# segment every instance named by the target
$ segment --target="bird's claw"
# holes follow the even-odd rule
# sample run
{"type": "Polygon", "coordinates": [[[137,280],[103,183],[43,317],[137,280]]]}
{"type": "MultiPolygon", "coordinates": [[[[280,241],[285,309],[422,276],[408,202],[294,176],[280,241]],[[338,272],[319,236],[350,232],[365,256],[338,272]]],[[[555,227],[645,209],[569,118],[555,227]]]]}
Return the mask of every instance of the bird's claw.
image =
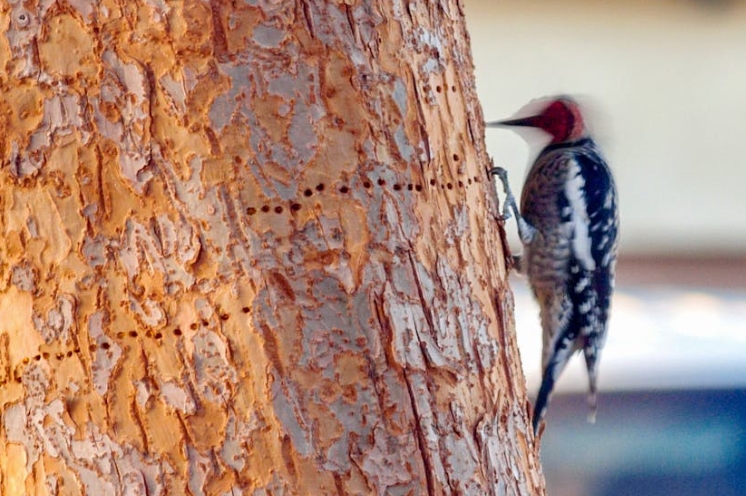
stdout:
{"type": "Polygon", "coordinates": [[[492,167],[488,172],[493,175],[497,175],[503,184],[504,188],[506,186],[507,182],[507,174],[508,176],[507,170],[501,167],[492,167]]]}
{"type": "Polygon", "coordinates": [[[488,172],[492,175],[498,176],[503,185],[503,189],[506,196],[503,207],[502,220],[505,221],[513,217],[512,211],[517,210],[517,205],[515,199],[509,186],[507,170],[501,167],[493,167],[488,172]]]}

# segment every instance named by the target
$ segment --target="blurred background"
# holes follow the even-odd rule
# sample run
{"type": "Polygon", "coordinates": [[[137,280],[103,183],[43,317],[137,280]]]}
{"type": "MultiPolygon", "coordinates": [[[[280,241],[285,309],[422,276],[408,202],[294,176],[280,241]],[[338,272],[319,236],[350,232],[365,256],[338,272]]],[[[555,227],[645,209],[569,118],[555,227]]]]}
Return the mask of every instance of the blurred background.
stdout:
{"type": "MultiPolygon", "coordinates": [[[[575,358],[564,374],[549,409],[541,453],[549,496],[678,495],[746,495],[746,146],[746,0],[606,0],[602,2],[534,0],[464,0],[484,118],[494,120],[510,117],[533,98],[562,93],[577,95],[586,104],[595,133],[616,175],[621,207],[621,250],[609,337],[601,360],[598,423],[587,424],[586,379],[581,356],[575,358]]],[[[514,278],[517,332],[530,395],[536,393],[540,380],[540,331],[538,311],[522,278],[514,278]]],[[[514,190],[519,191],[532,155],[524,140],[508,130],[487,130],[487,146],[496,164],[509,169],[514,190]]],[[[512,219],[506,226],[513,250],[521,251],[512,219]]]]}

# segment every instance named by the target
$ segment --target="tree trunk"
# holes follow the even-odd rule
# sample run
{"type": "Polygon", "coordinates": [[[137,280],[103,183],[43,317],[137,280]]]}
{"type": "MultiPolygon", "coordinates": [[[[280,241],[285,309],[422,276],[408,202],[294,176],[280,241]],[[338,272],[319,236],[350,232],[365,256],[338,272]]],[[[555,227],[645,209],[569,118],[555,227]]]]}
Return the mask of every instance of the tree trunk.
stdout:
{"type": "Polygon", "coordinates": [[[530,433],[524,382],[514,336],[501,232],[497,224],[464,17],[459,1],[401,3],[389,0],[358,2],[100,1],[15,1],[2,3],[0,134],[2,140],[0,272],[0,493],[4,495],[212,494],[542,494],[543,482],[530,433]]]}

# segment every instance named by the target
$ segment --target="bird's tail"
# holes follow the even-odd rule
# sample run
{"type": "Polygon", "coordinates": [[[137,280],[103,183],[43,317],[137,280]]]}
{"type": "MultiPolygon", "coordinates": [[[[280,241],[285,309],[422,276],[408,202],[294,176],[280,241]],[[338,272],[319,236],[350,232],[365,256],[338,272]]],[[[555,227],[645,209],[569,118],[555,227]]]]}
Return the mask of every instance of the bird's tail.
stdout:
{"type": "Polygon", "coordinates": [[[546,412],[549,402],[551,394],[554,388],[555,382],[551,367],[548,367],[545,371],[539,391],[535,402],[532,422],[534,435],[538,433],[540,425],[546,412]]]}
{"type": "Polygon", "coordinates": [[[590,423],[596,423],[597,405],[597,359],[596,352],[586,347],[585,354],[585,358],[589,381],[589,391],[588,396],[589,412],[587,418],[590,423]]]}

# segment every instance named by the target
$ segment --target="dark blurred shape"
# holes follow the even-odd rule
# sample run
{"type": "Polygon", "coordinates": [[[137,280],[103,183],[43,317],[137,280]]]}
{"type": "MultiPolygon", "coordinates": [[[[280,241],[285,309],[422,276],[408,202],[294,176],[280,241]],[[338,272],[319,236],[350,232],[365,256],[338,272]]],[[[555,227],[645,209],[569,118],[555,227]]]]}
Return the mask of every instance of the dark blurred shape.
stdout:
{"type": "Polygon", "coordinates": [[[733,8],[739,3],[735,0],[690,0],[690,2],[707,11],[711,13],[725,14],[733,8]]]}
{"type": "Polygon", "coordinates": [[[617,281],[619,285],[628,286],[633,285],[637,286],[658,285],[684,287],[693,287],[727,289],[746,289],[746,256],[729,255],[630,255],[621,254],[617,264],[617,281]]]}
{"type": "Polygon", "coordinates": [[[555,397],[542,443],[542,462],[547,481],[547,494],[585,496],[620,496],[634,495],[657,496],[744,495],[746,485],[746,390],[718,390],[604,393],[596,426],[582,422],[585,404],[581,395],[566,395],[555,397]]]}

